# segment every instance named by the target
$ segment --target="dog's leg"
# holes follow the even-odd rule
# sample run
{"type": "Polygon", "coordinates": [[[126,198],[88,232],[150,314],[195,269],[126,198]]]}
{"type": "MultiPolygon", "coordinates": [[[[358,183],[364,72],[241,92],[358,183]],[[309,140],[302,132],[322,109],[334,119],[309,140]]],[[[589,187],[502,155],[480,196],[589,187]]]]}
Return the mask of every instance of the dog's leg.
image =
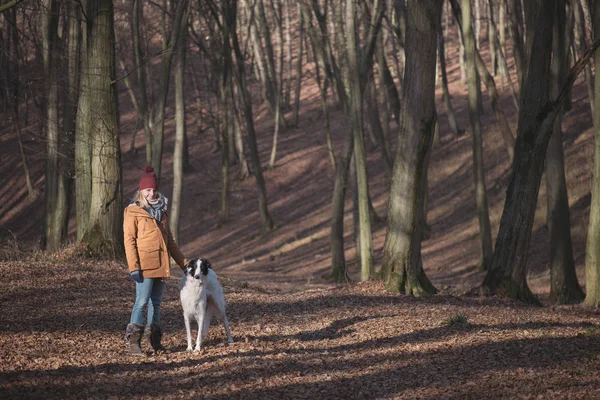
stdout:
{"type": "Polygon", "coordinates": [[[220,301],[215,301],[214,303],[213,301],[213,306],[216,312],[217,317],[223,320],[228,342],[229,344],[233,343],[233,340],[230,333],[228,320],[226,316],[225,310],[225,306],[224,302],[220,301]]]}
{"type": "Polygon", "coordinates": [[[211,323],[213,314],[214,315],[212,302],[208,302],[204,316],[203,326],[202,327],[203,337],[205,337],[208,335],[208,331],[211,323]]]}
{"type": "Polygon", "coordinates": [[[184,314],[184,320],[186,329],[187,339],[187,351],[192,351],[193,349],[192,344],[191,325],[189,316],[186,314],[184,314]]]}
{"type": "Polygon", "coordinates": [[[233,344],[233,340],[230,333],[229,327],[228,320],[224,312],[223,315],[224,326],[229,344],[233,344]]]}
{"type": "Polygon", "coordinates": [[[202,313],[202,314],[196,317],[197,322],[198,326],[198,330],[195,348],[194,347],[194,351],[200,351],[201,347],[202,339],[202,329],[204,322],[205,317],[205,313],[202,313]]]}

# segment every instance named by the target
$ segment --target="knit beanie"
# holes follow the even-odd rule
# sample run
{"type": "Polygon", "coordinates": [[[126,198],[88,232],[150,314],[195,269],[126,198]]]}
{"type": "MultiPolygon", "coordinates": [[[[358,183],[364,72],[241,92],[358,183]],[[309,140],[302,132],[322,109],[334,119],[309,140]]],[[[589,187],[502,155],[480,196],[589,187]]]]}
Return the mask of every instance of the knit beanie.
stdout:
{"type": "Polygon", "coordinates": [[[150,166],[146,166],[140,180],[139,186],[139,190],[147,189],[149,188],[158,189],[157,178],[154,169],[150,166]]]}

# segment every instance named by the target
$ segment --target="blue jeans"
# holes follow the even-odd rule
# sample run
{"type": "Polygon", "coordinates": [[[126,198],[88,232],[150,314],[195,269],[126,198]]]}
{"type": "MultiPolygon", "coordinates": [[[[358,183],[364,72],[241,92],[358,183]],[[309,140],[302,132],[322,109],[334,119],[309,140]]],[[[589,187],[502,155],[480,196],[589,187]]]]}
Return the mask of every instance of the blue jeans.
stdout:
{"type": "Polygon", "coordinates": [[[131,316],[130,324],[144,325],[144,316],[146,309],[148,305],[147,324],[160,323],[160,307],[164,291],[166,287],[166,282],[164,278],[143,278],[141,283],[136,283],[136,297],[131,316]]]}

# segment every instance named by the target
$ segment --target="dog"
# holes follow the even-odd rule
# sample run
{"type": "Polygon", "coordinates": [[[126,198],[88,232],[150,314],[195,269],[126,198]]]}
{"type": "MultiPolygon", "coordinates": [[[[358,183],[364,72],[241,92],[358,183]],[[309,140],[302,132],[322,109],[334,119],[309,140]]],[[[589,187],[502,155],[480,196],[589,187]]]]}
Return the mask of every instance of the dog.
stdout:
{"type": "Polygon", "coordinates": [[[184,273],[180,283],[180,298],[182,306],[187,336],[187,351],[199,351],[204,337],[206,337],[211,321],[213,315],[223,320],[228,343],[234,343],[230,333],[228,320],[225,311],[225,300],[222,288],[213,269],[211,268],[211,264],[208,260],[200,258],[194,258],[185,266],[184,273]],[[198,325],[198,331],[195,348],[192,347],[191,323],[191,319],[195,319],[198,325]]]}

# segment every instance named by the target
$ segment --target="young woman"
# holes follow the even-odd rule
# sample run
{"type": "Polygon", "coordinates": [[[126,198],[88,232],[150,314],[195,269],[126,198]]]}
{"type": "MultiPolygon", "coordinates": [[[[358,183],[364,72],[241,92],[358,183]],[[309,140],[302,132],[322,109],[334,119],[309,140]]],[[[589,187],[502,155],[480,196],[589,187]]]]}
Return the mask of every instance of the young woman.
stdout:
{"type": "Polygon", "coordinates": [[[124,210],[124,239],[127,261],[131,279],[135,281],[136,291],[136,296],[129,325],[127,325],[125,337],[129,344],[129,349],[133,355],[144,355],[140,345],[142,334],[149,338],[150,343],[154,351],[166,350],[161,344],[162,332],[160,324],[160,307],[166,284],[166,278],[170,277],[170,255],[183,270],[188,261],[183,255],[174,240],[170,231],[167,213],[167,199],[158,190],[156,175],[152,167],[146,167],[139,183],[139,189],[132,201],[124,210]],[[144,319],[147,307],[147,323],[144,329],[144,319]]]}

